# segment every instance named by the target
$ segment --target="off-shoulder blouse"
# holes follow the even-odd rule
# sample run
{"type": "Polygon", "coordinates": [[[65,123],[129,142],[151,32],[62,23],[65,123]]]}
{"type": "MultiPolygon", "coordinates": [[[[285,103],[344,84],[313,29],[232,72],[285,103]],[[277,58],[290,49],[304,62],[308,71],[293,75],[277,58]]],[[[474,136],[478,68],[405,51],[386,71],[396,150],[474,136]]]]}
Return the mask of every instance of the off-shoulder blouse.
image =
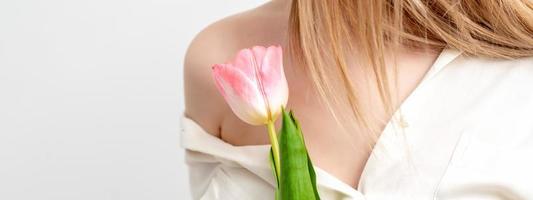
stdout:
{"type": "MultiPolygon", "coordinates": [[[[417,87],[402,104],[385,127],[366,164],[356,190],[315,165],[320,196],[325,200],[350,199],[358,200],[469,199],[533,199],[533,57],[510,60],[492,59],[466,56],[459,52],[448,48],[443,50],[417,87]],[[400,114],[403,121],[398,120],[400,114]]],[[[184,116],[182,120],[181,145],[186,151],[186,162],[189,168],[189,177],[193,199],[212,200],[274,200],[275,181],[269,163],[269,145],[234,146],[208,133],[194,121],[184,116]]]]}

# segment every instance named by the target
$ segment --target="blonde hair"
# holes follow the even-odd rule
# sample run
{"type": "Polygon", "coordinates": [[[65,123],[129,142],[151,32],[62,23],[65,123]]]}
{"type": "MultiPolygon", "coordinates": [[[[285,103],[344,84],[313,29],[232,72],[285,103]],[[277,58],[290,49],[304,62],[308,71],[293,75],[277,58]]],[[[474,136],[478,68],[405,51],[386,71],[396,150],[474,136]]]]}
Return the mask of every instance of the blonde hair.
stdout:
{"type": "Polygon", "coordinates": [[[401,47],[415,48],[426,47],[433,49],[441,49],[447,47],[463,51],[467,55],[509,59],[513,58],[533,56],[533,2],[528,0],[362,0],[293,0],[289,21],[289,48],[291,56],[298,65],[303,66],[314,83],[317,92],[336,117],[341,113],[333,110],[336,105],[345,104],[352,108],[348,116],[353,118],[366,129],[373,142],[377,139],[376,130],[369,123],[369,114],[364,112],[353,80],[348,76],[347,55],[355,55],[360,65],[374,77],[386,113],[392,115],[394,111],[392,93],[390,80],[385,67],[385,55],[387,51],[401,47]]]}

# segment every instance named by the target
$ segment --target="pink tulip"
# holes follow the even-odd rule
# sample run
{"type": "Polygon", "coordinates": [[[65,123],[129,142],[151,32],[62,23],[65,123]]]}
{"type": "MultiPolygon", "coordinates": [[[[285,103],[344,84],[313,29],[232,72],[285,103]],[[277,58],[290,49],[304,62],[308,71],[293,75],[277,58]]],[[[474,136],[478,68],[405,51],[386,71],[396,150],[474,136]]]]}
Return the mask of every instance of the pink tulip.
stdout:
{"type": "Polygon", "coordinates": [[[282,48],[279,46],[271,46],[267,48],[260,46],[254,46],[253,48],[240,50],[233,61],[222,64],[215,64],[212,68],[216,84],[219,90],[235,114],[242,120],[253,125],[262,125],[273,122],[281,112],[281,108],[287,104],[288,98],[288,86],[283,69],[282,48]]]}

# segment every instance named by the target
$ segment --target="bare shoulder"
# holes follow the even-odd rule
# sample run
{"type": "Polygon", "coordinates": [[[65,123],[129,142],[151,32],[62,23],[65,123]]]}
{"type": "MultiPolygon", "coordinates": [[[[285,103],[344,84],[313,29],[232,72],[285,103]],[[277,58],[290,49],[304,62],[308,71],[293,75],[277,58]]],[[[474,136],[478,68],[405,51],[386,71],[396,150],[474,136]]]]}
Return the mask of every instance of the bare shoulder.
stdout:
{"type": "Polygon", "coordinates": [[[231,111],[217,90],[211,74],[211,65],[225,62],[231,59],[238,50],[255,45],[261,45],[276,44],[282,43],[284,26],[283,14],[275,3],[269,2],[259,7],[224,18],[208,26],[199,33],[196,36],[190,44],[185,56],[184,67],[185,103],[185,115],[198,123],[208,132],[213,135],[220,136],[219,129],[224,117],[231,111]]]}

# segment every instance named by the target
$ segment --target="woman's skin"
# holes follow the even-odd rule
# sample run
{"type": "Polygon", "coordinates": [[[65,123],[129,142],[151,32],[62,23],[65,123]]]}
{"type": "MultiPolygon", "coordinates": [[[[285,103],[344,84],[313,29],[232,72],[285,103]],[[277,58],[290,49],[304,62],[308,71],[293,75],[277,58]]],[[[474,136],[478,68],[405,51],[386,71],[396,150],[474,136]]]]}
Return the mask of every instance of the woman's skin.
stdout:
{"type": "MultiPolygon", "coordinates": [[[[246,124],[235,116],[215,87],[211,72],[211,66],[216,63],[222,63],[233,58],[238,50],[256,45],[265,45],[280,44],[286,48],[287,21],[289,14],[289,1],[281,0],[275,0],[267,3],[257,8],[225,18],[209,26],[196,36],[189,48],[185,60],[185,83],[186,115],[201,125],[206,131],[228,143],[235,146],[269,144],[268,134],[265,127],[246,124]]],[[[336,122],[323,103],[320,103],[319,96],[314,93],[311,87],[312,81],[304,76],[303,66],[293,66],[285,62],[285,71],[290,91],[288,108],[294,111],[301,124],[310,156],[315,165],[331,174],[352,187],[356,188],[363,169],[371,151],[368,145],[371,141],[367,138],[357,135],[365,135],[361,129],[353,128],[349,133],[351,137],[341,133],[342,129],[336,122]]],[[[398,65],[398,97],[400,103],[413,91],[438,55],[439,51],[424,50],[410,51],[404,51],[399,52],[398,65]]],[[[377,102],[379,98],[377,91],[371,88],[376,85],[370,81],[362,81],[369,75],[357,69],[357,66],[350,65],[351,69],[350,76],[357,81],[357,88],[363,92],[359,95],[365,108],[365,112],[372,113],[377,116],[371,123],[383,130],[386,123],[391,116],[385,114],[383,106],[373,102],[377,102]]],[[[389,63],[392,58],[385,58],[389,63]]],[[[344,110],[349,111],[347,106],[344,110]]]]}

